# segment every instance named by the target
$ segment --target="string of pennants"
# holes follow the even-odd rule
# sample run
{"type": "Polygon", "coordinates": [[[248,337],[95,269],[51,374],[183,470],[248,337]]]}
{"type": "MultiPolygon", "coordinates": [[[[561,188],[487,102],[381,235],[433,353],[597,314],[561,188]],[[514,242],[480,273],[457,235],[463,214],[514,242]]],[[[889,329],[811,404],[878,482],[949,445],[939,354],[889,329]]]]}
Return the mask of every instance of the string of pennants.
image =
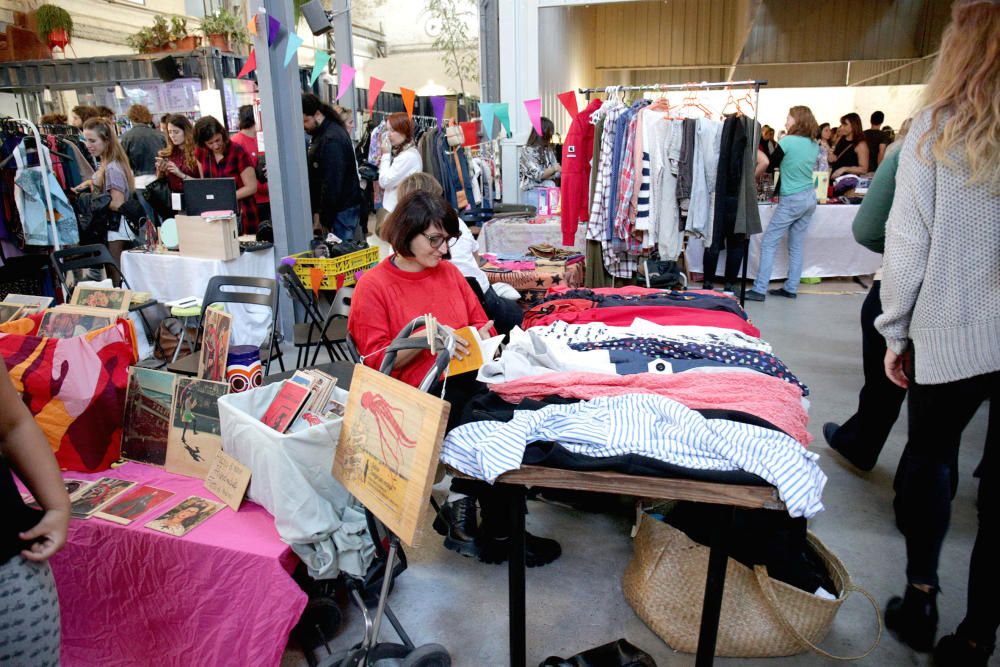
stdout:
{"type": "MultiPolygon", "coordinates": [[[[283,65],[288,66],[298,49],[304,45],[304,40],[293,31],[286,29],[275,17],[264,14],[262,9],[260,14],[252,16],[247,26],[251,35],[258,35],[258,19],[266,19],[268,48],[273,47],[283,36],[287,37],[283,65]]],[[[509,103],[482,103],[478,106],[485,136],[491,140],[495,138],[495,121],[499,121],[509,138],[511,134],[509,103]]],[[[522,102],[536,134],[542,135],[541,118],[542,105],[540,97],[522,102]]],[[[356,68],[341,63],[336,101],[340,100],[356,78],[356,68]]],[[[315,58],[309,81],[311,86],[326,68],[331,58],[330,52],[315,48],[315,58]]],[[[385,81],[373,76],[369,78],[368,95],[368,112],[372,113],[375,102],[385,85],[385,81]]],[[[558,98],[572,119],[578,114],[576,91],[571,90],[558,94],[558,98]]],[[[439,128],[443,126],[446,101],[444,96],[429,96],[439,128]]],[[[399,87],[406,113],[412,118],[417,95],[413,89],[399,87]]],[[[466,145],[477,144],[478,121],[461,122],[466,145]]],[[[257,66],[255,49],[251,48],[249,56],[236,78],[243,78],[255,71],[257,66]]]]}

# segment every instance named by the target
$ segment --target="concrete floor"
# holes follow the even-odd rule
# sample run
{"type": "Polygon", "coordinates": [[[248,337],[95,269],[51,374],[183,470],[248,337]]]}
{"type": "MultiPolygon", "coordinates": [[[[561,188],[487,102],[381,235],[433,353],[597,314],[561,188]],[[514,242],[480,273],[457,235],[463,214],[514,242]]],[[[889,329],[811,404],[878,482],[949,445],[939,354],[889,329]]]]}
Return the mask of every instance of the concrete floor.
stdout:
{"type": "MultiPolygon", "coordinates": [[[[904,589],[904,542],[893,524],[891,480],[906,437],[906,407],[876,467],[871,473],[858,474],[826,446],[820,430],[825,421],[844,421],[854,410],[862,381],[859,315],[863,295],[848,295],[802,295],[795,301],[771,297],[764,303],[748,303],[750,314],[778,355],[811,389],[811,448],[822,456],[820,464],[830,479],[824,493],[825,511],[812,520],[811,528],[843,560],[856,583],[871,592],[881,605],[904,589]]],[[[561,541],[564,556],[549,566],[528,571],[528,665],[537,664],[550,655],[566,656],[623,637],[652,655],[661,667],[694,665],[694,656],[674,652],[639,620],[622,595],[621,576],[631,555],[629,531],[633,517],[628,502],[612,502],[609,514],[589,514],[542,502],[529,501],[528,530],[561,541]]],[[[444,550],[440,538],[428,528],[422,546],[407,550],[410,567],[399,579],[389,601],[416,644],[435,642],[446,646],[456,666],[507,665],[507,566],[484,565],[444,550]]],[[[951,632],[964,615],[968,560],[976,530],[974,469],[979,462],[986,436],[986,408],[979,411],[966,431],[960,461],[960,484],[941,561],[940,634],[951,632]]],[[[857,594],[845,602],[823,647],[836,655],[856,655],[866,650],[876,632],[873,610],[864,598],[857,594]]],[[[929,665],[929,657],[912,652],[887,633],[863,665],[929,665]]],[[[718,665],[822,665],[831,661],[811,654],[779,659],[717,659],[718,665]]],[[[361,635],[360,613],[349,608],[342,631],[331,647],[336,651],[356,643],[361,635]]],[[[298,667],[307,664],[301,651],[289,646],[282,667],[298,667]]],[[[382,633],[386,641],[396,640],[388,626],[382,633]]],[[[996,656],[989,665],[1000,665],[996,656]]]]}

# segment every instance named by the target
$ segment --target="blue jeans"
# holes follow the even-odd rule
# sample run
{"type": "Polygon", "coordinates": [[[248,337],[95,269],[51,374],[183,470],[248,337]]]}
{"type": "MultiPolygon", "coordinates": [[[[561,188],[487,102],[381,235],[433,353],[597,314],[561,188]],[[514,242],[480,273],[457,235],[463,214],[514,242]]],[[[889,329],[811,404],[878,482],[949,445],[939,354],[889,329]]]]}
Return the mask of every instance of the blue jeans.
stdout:
{"type": "Polygon", "coordinates": [[[341,211],[336,214],[333,225],[332,232],[343,241],[350,241],[355,239],[360,219],[360,213],[361,207],[358,205],[341,211]]]}
{"type": "Polygon", "coordinates": [[[788,274],[784,289],[791,293],[796,293],[801,278],[805,235],[817,205],[815,190],[810,189],[794,194],[781,196],[769,225],[763,235],[759,268],[753,290],[759,293],[766,293],[768,288],[773,266],[774,256],[780,242],[787,232],[789,257],[788,274]]]}

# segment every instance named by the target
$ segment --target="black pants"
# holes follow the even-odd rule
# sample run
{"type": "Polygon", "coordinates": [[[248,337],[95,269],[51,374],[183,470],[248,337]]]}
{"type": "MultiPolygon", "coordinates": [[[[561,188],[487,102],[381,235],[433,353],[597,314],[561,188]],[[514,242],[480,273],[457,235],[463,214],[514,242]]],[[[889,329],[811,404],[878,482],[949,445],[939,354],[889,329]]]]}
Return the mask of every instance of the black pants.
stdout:
{"type": "Polygon", "coordinates": [[[523,310],[516,302],[499,296],[491,285],[484,294],[483,307],[487,316],[494,321],[494,325],[497,331],[501,335],[507,336],[515,326],[520,326],[523,320],[523,310]]]}
{"type": "Polygon", "coordinates": [[[865,383],[859,394],[857,412],[838,429],[834,438],[834,446],[853,461],[874,466],[897,419],[907,391],[892,383],[885,374],[884,359],[887,347],[884,339],[874,326],[875,319],[883,313],[880,298],[880,282],[875,280],[862,306],[861,317],[863,367],[865,383]]]}
{"type": "Polygon", "coordinates": [[[724,281],[725,285],[735,285],[740,275],[740,270],[744,257],[744,248],[745,234],[715,234],[713,238],[712,244],[704,250],[703,263],[704,283],[711,284],[715,283],[718,261],[721,250],[725,247],[727,257],[726,257],[724,281]]]}
{"type": "Polygon", "coordinates": [[[906,540],[907,558],[907,576],[909,583],[938,587],[938,566],[943,541],[949,525],[951,503],[957,488],[957,457],[963,431],[980,405],[986,400],[990,401],[989,421],[983,461],[978,470],[980,480],[977,504],[980,529],[972,552],[969,573],[967,615],[960,628],[964,637],[989,645],[993,645],[1000,620],[1000,578],[994,568],[1000,560],[1000,536],[996,532],[1000,500],[998,489],[998,448],[1000,444],[1000,371],[955,382],[938,385],[922,385],[911,382],[908,399],[909,439],[900,462],[894,482],[896,521],[906,540]]]}

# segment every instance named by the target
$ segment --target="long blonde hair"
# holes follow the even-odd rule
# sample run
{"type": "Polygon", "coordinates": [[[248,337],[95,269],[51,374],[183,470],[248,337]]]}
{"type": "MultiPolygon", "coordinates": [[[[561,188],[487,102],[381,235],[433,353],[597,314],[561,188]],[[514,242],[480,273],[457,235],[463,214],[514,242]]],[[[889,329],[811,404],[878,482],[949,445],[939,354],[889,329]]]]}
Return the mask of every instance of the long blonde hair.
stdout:
{"type": "Polygon", "coordinates": [[[969,0],[955,3],[950,23],[943,34],[939,54],[927,81],[922,106],[931,113],[931,128],[918,141],[918,154],[925,155],[920,151],[928,142],[932,143],[932,154],[937,161],[954,167],[954,159],[948,154],[955,149],[961,149],[970,168],[972,183],[986,183],[993,191],[1000,191],[1000,3],[995,0],[969,0]]]}
{"type": "Polygon", "coordinates": [[[100,156],[100,167],[93,175],[93,182],[97,188],[103,189],[106,166],[112,162],[118,162],[126,177],[130,193],[135,189],[134,176],[127,156],[110,122],[105,119],[95,117],[86,121],[83,127],[84,131],[90,130],[96,133],[105,144],[104,152],[100,156]]]}

